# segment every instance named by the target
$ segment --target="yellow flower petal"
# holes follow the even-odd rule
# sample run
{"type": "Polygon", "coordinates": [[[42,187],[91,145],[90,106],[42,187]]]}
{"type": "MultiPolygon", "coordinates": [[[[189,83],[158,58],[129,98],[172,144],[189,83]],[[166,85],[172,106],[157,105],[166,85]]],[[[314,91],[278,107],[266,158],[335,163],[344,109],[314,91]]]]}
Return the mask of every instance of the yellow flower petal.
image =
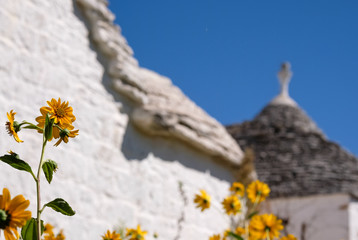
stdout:
{"type": "Polygon", "coordinates": [[[202,194],[196,194],[194,199],[194,203],[195,203],[198,205],[195,207],[200,208],[201,208],[201,211],[203,211],[209,208],[210,208],[211,200],[211,199],[210,195],[207,194],[205,190],[200,190],[200,193],[202,194]]]}
{"type": "Polygon", "coordinates": [[[11,200],[11,196],[9,191],[7,188],[3,188],[3,193],[0,197],[0,210],[6,213],[6,219],[1,222],[2,227],[4,231],[4,235],[6,240],[19,239],[19,234],[17,228],[25,225],[27,221],[31,218],[31,211],[24,211],[29,205],[29,201],[25,199],[21,194],[17,196],[11,200]]]}
{"type": "Polygon", "coordinates": [[[234,196],[229,196],[224,199],[222,203],[224,209],[228,215],[232,215],[231,214],[235,215],[240,212],[241,208],[241,203],[237,196],[233,195],[234,196]]]}
{"type": "Polygon", "coordinates": [[[259,203],[265,200],[268,196],[270,192],[270,189],[267,184],[264,183],[258,180],[255,181],[249,184],[247,191],[248,197],[252,203],[259,203]]]}

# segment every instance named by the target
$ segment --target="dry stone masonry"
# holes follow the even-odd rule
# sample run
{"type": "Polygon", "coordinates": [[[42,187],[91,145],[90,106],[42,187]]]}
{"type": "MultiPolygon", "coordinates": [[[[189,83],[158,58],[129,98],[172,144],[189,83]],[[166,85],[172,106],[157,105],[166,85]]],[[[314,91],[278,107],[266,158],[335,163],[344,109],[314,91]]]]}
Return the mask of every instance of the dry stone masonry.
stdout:
{"type": "Polygon", "coordinates": [[[317,127],[302,110],[297,107],[285,105],[268,105],[251,121],[245,122],[239,125],[228,126],[228,130],[243,148],[252,147],[255,153],[255,166],[259,178],[269,184],[272,190],[271,197],[281,197],[300,196],[325,193],[355,192],[358,188],[358,163],[357,158],[342,149],[339,145],[328,140],[317,127]]]}
{"type": "Polygon", "coordinates": [[[263,210],[274,213],[283,220],[287,233],[293,233],[300,239],[309,240],[326,239],[324,240],[347,239],[354,240],[358,239],[358,210],[357,206],[358,174],[358,159],[343,149],[337,144],[328,140],[317,126],[288,94],[288,83],[292,75],[289,63],[284,63],[278,75],[281,85],[281,92],[252,120],[226,127],[229,132],[243,149],[251,149],[254,153],[254,164],[259,179],[268,183],[271,189],[270,199],[265,205],[263,210]]]}

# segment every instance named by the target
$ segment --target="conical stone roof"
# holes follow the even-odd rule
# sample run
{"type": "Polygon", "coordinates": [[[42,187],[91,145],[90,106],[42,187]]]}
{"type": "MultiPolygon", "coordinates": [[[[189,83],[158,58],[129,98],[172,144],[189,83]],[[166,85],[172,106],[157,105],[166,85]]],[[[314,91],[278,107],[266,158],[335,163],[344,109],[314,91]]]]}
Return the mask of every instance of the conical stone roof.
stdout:
{"type": "Polygon", "coordinates": [[[243,149],[249,147],[253,149],[255,154],[255,166],[259,179],[269,184],[271,190],[270,197],[280,197],[301,196],[332,193],[351,193],[355,195],[358,189],[358,159],[343,149],[337,144],[331,141],[327,140],[323,133],[316,125],[298,105],[285,102],[272,101],[251,121],[247,121],[240,124],[235,124],[227,127],[228,131],[243,149]]]}

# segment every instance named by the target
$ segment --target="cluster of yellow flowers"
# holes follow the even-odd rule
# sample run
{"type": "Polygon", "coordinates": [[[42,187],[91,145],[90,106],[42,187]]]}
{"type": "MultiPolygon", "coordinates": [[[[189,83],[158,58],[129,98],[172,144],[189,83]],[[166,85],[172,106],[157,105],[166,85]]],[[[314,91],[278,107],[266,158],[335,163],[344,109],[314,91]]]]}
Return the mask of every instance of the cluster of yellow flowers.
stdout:
{"type": "Polygon", "coordinates": [[[71,138],[77,137],[79,130],[74,130],[73,122],[77,119],[73,114],[73,110],[68,102],[62,102],[60,98],[56,100],[52,97],[51,101],[47,101],[48,106],[44,106],[40,108],[41,115],[36,118],[37,124],[36,126],[28,122],[24,121],[21,123],[15,121],[15,117],[16,113],[12,110],[7,114],[8,122],[6,122],[6,127],[9,134],[14,137],[17,142],[24,142],[19,138],[18,133],[24,124],[24,128],[30,128],[37,129],[39,133],[43,133],[46,121],[46,117],[49,116],[49,119],[53,121],[52,134],[51,138],[47,140],[50,141],[54,138],[59,139],[55,144],[56,147],[63,141],[67,144],[69,136],[71,138]]]}
{"type": "Polygon", "coordinates": [[[41,155],[36,176],[30,165],[25,161],[20,159],[19,155],[12,151],[5,155],[0,157],[0,161],[4,162],[16,169],[30,173],[35,181],[37,196],[37,217],[32,219],[31,212],[26,210],[30,202],[20,195],[11,200],[10,193],[7,188],[3,188],[3,193],[0,197],[0,229],[4,231],[4,236],[6,240],[16,240],[20,238],[18,228],[22,228],[21,235],[22,240],[64,240],[65,237],[61,230],[56,236],[53,232],[53,227],[49,224],[43,226],[41,219],[41,214],[45,207],[51,208],[65,215],[71,216],[75,213],[66,201],[60,198],[57,198],[43,205],[40,202],[40,174],[42,169],[48,182],[51,183],[53,175],[57,168],[57,163],[52,160],[45,160],[44,155],[46,143],[54,138],[59,140],[53,145],[58,146],[62,141],[66,143],[71,139],[78,135],[79,130],[74,130],[73,122],[77,119],[73,114],[73,110],[68,102],[62,102],[59,97],[58,100],[54,99],[47,101],[48,106],[44,106],[40,108],[41,115],[36,118],[37,125],[26,121],[19,122],[15,120],[16,111],[12,110],[7,113],[7,121],[5,125],[8,133],[19,143],[23,142],[19,137],[18,133],[23,129],[33,129],[42,134],[43,138],[41,155]],[[43,239],[42,238],[42,231],[44,227],[43,239]]]}
{"type": "Polygon", "coordinates": [[[102,237],[103,240],[145,240],[145,236],[147,233],[146,231],[142,231],[140,225],[138,225],[136,229],[131,228],[127,228],[124,236],[121,236],[121,234],[115,231],[113,231],[107,230],[107,231],[102,237]]]}
{"type": "MultiPolygon", "coordinates": [[[[270,192],[268,185],[258,180],[256,180],[248,185],[245,195],[245,187],[242,183],[234,182],[230,188],[231,194],[224,199],[221,204],[227,215],[232,216],[241,213],[242,207],[242,202],[247,202],[249,212],[245,216],[244,222],[234,230],[230,229],[224,231],[223,235],[217,234],[210,237],[209,240],[226,240],[230,239],[247,240],[270,240],[277,239],[280,235],[280,231],[283,230],[282,220],[278,219],[274,214],[264,214],[258,215],[257,209],[259,204],[267,198],[270,192]],[[245,197],[250,201],[242,201],[245,197]]],[[[200,190],[200,194],[195,194],[194,203],[203,211],[211,207],[211,198],[209,194],[207,194],[205,190],[200,190]]],[[[279,239],[281,240],[297,240],[297,238],[290,234],[279,239]]]]}
{"type": "MultiPolygon", "coordinates": [[[[42,168],[49,183],[51,183],[53,173],[57,168],[56,162],[49,160],[44,161],[44,151],[47,141],[51,141],[54,138],[59,140],[53,145],[58,146],[62,141],[66,143],[72,138],[77,136],[79,130],[74,130],[73,123],[76,119],[68,102],[62,102],[60,98],[56,100],[47,101],[48,106],[44,106],[40,108],[41,115],[36,118],[37,125],[24,121],[20,123],[15,120],[16,111],[11,110],[7,115],[8,121],[6,125],[7,132],[19,143],[24,142],[19,138],[18,133],[22,128],[29,129],[34,129],[43,134],[43,146],[37,176],[33,172],[30,166],[15,153],[10,150],[9,155],[0,156],[0,160],[19,170],[25,171],[30,173],[36,182],[37,194],[37,218],[32,218],[30,211],[26,210],[31,202],[25,199],[23,195],[19,195],[12,199],[9,190],[5,187],[0,198],[0,230],[3,230],[5,239],[8,240],[16,240],[20,238],[18,228],[23,228],[21,232],[21,236],[23,240],[66,240],[62,230],[55,235],[53,231],[53,226],[49,224],[45,224],[42,239],[41,228],[42,223],[40,215],[45,207],[49,207],[66,215],[73,216],[75,213],[65,200],[58,198],[42,206],[40,203],[40,173],[42,168]]],[[[224,210],[227,215],[232,216],[242,213],[243,203],[246,203],[248,210],[244,217],[244,221],[235,229],[228,229],[222,234],[217,234],[210,237],[209,240],[227,240],[231,239],[246,240],[272,240],[276,239],[280,236],[280,232],[283,228],[282,221],[272,214],[264,214],[258,215],[258,205],[268,197],[270,190],[267,184],[256,180],[248,185],[246,192],[244,184],[235,181],[230,188],[231,194],[224,199],[221,203],[224,210]]],[[[137,228],[127,228],[124,232],[108,231],[102,236],[102,240],[145,240],[146,233],[138,224],[137,228]]],[[[204,190],[200,190],[200,194],[195,194],[194,203],[203,211],[210,208],[211,204],[211,196],[204,190]]],[[[290,234],[279,239],[281,240],[297,240],[295,236],[290,234]]]]}

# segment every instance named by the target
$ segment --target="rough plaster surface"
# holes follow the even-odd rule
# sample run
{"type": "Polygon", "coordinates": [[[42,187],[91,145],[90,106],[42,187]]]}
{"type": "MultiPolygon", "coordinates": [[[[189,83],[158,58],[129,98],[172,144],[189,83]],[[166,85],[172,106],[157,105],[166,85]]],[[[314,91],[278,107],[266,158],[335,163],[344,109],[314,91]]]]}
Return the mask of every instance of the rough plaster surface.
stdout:
{"type": "MultiPolygon", "coordinates": [[[[178,93],[179,101],[189,102],[167,80],[147,70],[137,73],[138,67],[124,68],[131,77],[138,74],[138,78],[129,77],[125,82],[120,75],[116,80],[107,74],[109,63],[97,49],[104,48],[104,44],[93,46],[89,38],[88,26],[93,26],[81,15],[92,6],[96,17],[103,10],[103,18],[111,22],[113,18],[101,1],[82,1],[81,9],[71,0],[54,1],[38,0],[4,0],[0,9],[0,92],[0,120],[5,124],[7,111],[13,109],[18,113],[15,119],[33,121],[39,114],[39,108],[54,96],[71,102],[77,119],[74,124],[80,131],[78,137],[56,148],[49,144],[45,156],[58,162],[59,168],[50,187],[43,178],[42,187],[43,203],[58,197],[65,198],[78,213],[73,217],[63,216],[48,209],[43,212],[44,220],[64,229],[67,239],[99,239],[106,229],[122,224],[132,228],[141,223],[142,228],[149,231],[148,240],[156,231],[161,239],[207,239],[210,234],[221,231],[229,225],[229,219],[215,211],[200,213],[194,206],[192,201],[195,193],[202,188],[206,189],[217,203],[226,194],[232,174],[225,165],[218,164],[217,157],[231,163],[237,163],[241,153],[239,148],[227,149],[232,143],[221,145],[222,139],[215,150],[206,152],[213,144],[211,140],[205,141],[205,134],[216,128],[222,132],[216,137],[225,136],[217,123],[192,104],[187,105],[197,114],[198,119],[192,119],[193,111],[187,117],[185,109],[179,108],[184,113],[180,120],[186,122],[183,126],[198,126],[192,121],[203,122],[202,127],[192,131],[173,129],[175,133],[150,136],[141,132],[134,126],[138,121],[131,122],[133,112],[138,110],[140,114],[151,114],[155,112],[153,108],[162,99],[147,92],[160,92],[160,88],[151,89],[150,80],[174,90],[178,93]],[[147,81],[128,84],[128,81],[142,79],[147,81]],[[199,130],[203,132],[202,137],[195,136],[199,130]],[[131,100],[128,95],[144,100],[131,100]]],[[[41,136],[30,130],[23,130],[19,134],[24,143],[19,144],[6,134],[5,127],[0,132],[0,152],[4,153],[10,149],[16,152],[35,169],[40,155],[41,136]]],[[[30,210],[35,210],[35,184],[29,174],[14,170],[4,163],[0,163],[0,188],[8,187],[13,195],[22,194],[31,201],[30,210]]],[[[120,64],[136,64],[134,58],[128,57],[132,52],[120,35],[122,53],[114,55],[120,64]]],[[[106,51],[118,50],[117,42],[109,42],[106,51]]],[[[96,34],[109,34],[99,26],[104,22],[97,22],[99,30],[96,34]]],[[[169,113],[163,110],[162,118],[169,113]]],[[[168,105],[163,101],[163,109],[168,105]]],[[[114,64],[113,68],[117,69],[118,65],[114,64]]]]}
{"type": "MultiPolygon", "coordinates": [[[[348,207],[350,203],[350,199],[349,195],[343,194],[334,194],[330,195],[320,195],[303,197],[279,198],[267,201],[263,208],[265,211],[272,212],[285,222],[287,223],[286,226],[287,233],[294,234],[298,239],[303,240],[355,240],[358,238],[349,238],[349,223],[348,225],[349,216],[348,207]]],[[[354,221],[350,222],[354,224],[354,221]]]]}
{"type": "Polygon", "coordinates": [[[202,151],[215,157],[223,160],[235,165],[239,164],[242,157],[242,152],[231,136],[227,134],[225,128],[214,119],[208,116],[203,110],[199,108],[191,101],[176,87],[172,83],[169,79],[149,70],[139,67],[137,62],[133,57],[133,52],[127,44],[125,39],[121,36],[119,27],[113,24],[114,17],[107,8],[105,1],[82,0],[77,1],[87,21],[90,32],[90,36],[95,43],[96,47],[107,63],[106,71],[111,78],[111,84],[115,90],[126,96],[134,103],[134,107],[130,114],[131,119],[137,127],[148,134],[159,136],[167,136],[182,140],[202,151]]]}
{"type": "Polygon", "coordinates": [[[350,240],[357,240],[358,238],[358,204],[357,199],[351,201],[348,208],[349,214],[349,234],[350,240]]]}

